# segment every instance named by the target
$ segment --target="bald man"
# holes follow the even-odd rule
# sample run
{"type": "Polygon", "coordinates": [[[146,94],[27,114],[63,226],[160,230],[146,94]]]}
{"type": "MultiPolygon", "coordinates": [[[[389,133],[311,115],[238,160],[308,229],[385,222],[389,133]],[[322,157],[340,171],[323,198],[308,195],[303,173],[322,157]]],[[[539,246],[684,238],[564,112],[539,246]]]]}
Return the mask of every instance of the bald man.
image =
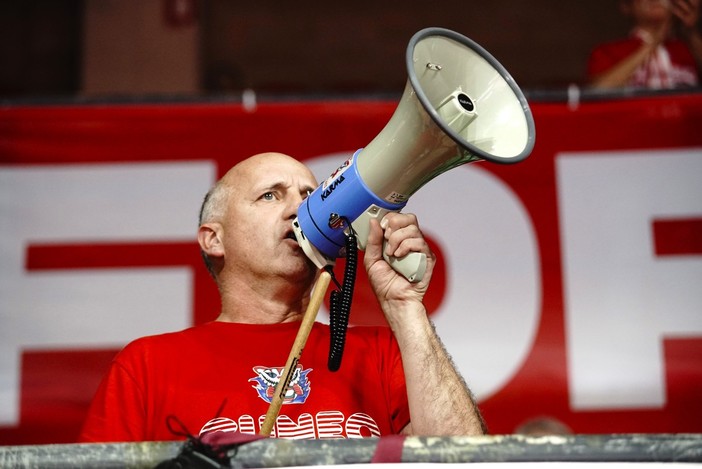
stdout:
{"type": "MultiPolygon", "coordinates": [[[[198,239],[204,260],[219,289],[222,305],[217,320],[182,331],[141,338],[127,345],[114,360],[95,397],[80,438],[83,442],[155,441],[184,439],[169,429],[169,419],[196,437],[219,431],[259,432],[307,305],[318,272],[297,243],[291,226],[302,201],[318,184],[309,169],[294,158],[277,152],[254,155],[233,167],[206,195],[201,209],[198,239]]],[[[412,214],[389,213],[380,223],[372,219],[364,260],[370,284],[391,327],[352,327],[347,332],[344,363],[340,370],[332,373],[326,367],[330,340],[329,326],[315,322],[271,434],[281,438],[356,438],[398,434],[431,435],[479,435],[486,430],[471,393],[446,354],[422,303],[436,261],[412,214]],[[399,258],[411,252],[426,253],[428,261],[423,281],[412,284],[392,269],[382,257],[383,241],[388,254],[399,258]]]]}

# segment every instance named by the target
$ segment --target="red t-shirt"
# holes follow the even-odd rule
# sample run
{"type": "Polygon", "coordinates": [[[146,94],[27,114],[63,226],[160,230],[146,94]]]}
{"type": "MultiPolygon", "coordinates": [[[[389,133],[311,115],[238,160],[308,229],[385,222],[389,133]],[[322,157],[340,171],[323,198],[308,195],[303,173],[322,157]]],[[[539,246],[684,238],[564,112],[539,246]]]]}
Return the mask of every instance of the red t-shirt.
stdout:
{"type": "MultiPolygon", "coordinates": [[[[182,331],[141,338],[127,345],[115,358],[92,403],[80,437],[83,442],[159,441],[184,439],[184,435],[174,434],[167,425],[167,418],[174,417],[179,423],[174,428],[180,431],[181,425],[195,436],[218,430],[231,430],[254,434],[260,431],[278,377],[285,365],[300,324],[296,322],[272,325],[259,325],[212,322],[182,331]]],[[[341,369],[331,373],[327,368],[330,335],[328,326],[316,322],[306,344],[272,434],[280,438],[360,438],[398,433],[410,421],[403,370],[398,346],[388,327],[349,327],[341,369]]]]}
{"type": "MultiPolygon", "coordinates": [[[[669,58],[669,63],[657,64],[655,60],[651,60],[637,69],[631,78],[627,86],[638,87],[652,87],[652,83],[663,82],[668,87],[693,86],[698,84],[698,72],[695,60],[686,43],[677,39],[672,39],[665,42],[664,46],[669,58]],[[664,78],[658,77],[661,73],[665,74],[664,78]]],[[[635,36],[603,44],[594,48],[590,55],[587,68],[588,82],[617,64],[631,55],[643,45],[642,38],[635,36]]]]}

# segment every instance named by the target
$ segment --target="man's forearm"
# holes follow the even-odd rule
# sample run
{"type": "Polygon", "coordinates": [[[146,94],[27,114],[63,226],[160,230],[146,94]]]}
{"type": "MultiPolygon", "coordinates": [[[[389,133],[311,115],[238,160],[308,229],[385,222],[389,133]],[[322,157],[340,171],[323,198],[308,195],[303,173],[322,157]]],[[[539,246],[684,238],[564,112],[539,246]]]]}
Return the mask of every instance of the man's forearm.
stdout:
{"type": "Polygon", "coordinates": [[[485,424],[470,391],[456,369],[429,319],[424,314],[393,328],[400,347],[407,385],[411,422],[408,432],[415,435],[445,436],[456,435],[480,435],[486,432],[485,424]]]}

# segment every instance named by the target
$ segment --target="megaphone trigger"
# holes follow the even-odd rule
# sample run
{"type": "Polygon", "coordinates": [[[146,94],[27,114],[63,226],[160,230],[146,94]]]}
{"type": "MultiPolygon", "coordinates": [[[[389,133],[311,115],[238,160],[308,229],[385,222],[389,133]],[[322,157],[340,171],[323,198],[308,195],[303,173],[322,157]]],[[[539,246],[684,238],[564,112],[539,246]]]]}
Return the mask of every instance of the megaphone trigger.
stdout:
{"type": "Polygon", "coordinates": [[[423,253],[414,252],[400,258],[393,257],[383,254],[383,257],[394,270],[404,276],[409,282],[414,283],[418,282],[422,280],[426,271],[427,263],[427,256],[423,253]]]}
{"type": "MultiPolygon", "coordinates": [[[[401,274],[409,281],[413,283],[421,281],[426,270],[427,259],[425,254],[416,252],[408,254],[400,258],[389,256],[385,253],[386,241],[383,245],[383,257],[388,264],[397,272],[401,274]]],[[[374,205],[372,205],[355,220],[352,224],[352,228],[356,233],[359,249],[364,250],[366,249],[370,226],[370,219],[376,219],[380,222],[385,215],[391,211],[374,205]]]]}

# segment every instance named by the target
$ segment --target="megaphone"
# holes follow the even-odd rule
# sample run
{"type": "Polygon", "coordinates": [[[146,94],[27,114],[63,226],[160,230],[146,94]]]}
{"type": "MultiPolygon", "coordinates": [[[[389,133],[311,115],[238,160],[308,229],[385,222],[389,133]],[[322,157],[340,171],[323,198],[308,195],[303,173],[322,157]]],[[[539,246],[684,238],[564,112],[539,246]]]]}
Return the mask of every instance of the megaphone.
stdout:
{"type": "MultiPolygon", "coordinates": [[[[499,62],[477,43],[453,31],[441,28],[427,28],[416,33],[411,39],[406,51],[408,80],[402,97],[393,115],[382,131],[365,147],[357,151],[306,198],[300,206],[293,226],[297,239],[307,256],[320,268],[328,267],[345,254],[345,236],[349,229],[354,229],[360,250],[365,248],[371,218],[380,219],[389,212],[402,210],[411,196],[426,183],[448,170],[467,163],[483,160],[498,163],[515,163],[523,160],[532,152],[535,139],[534,120],[526,99],[513,78],[499,62]]],[[[391,266],[412,282],[421,280],[426,266],[426,257],[418,252],[399,259],[385,257],[391,266]]]]}

